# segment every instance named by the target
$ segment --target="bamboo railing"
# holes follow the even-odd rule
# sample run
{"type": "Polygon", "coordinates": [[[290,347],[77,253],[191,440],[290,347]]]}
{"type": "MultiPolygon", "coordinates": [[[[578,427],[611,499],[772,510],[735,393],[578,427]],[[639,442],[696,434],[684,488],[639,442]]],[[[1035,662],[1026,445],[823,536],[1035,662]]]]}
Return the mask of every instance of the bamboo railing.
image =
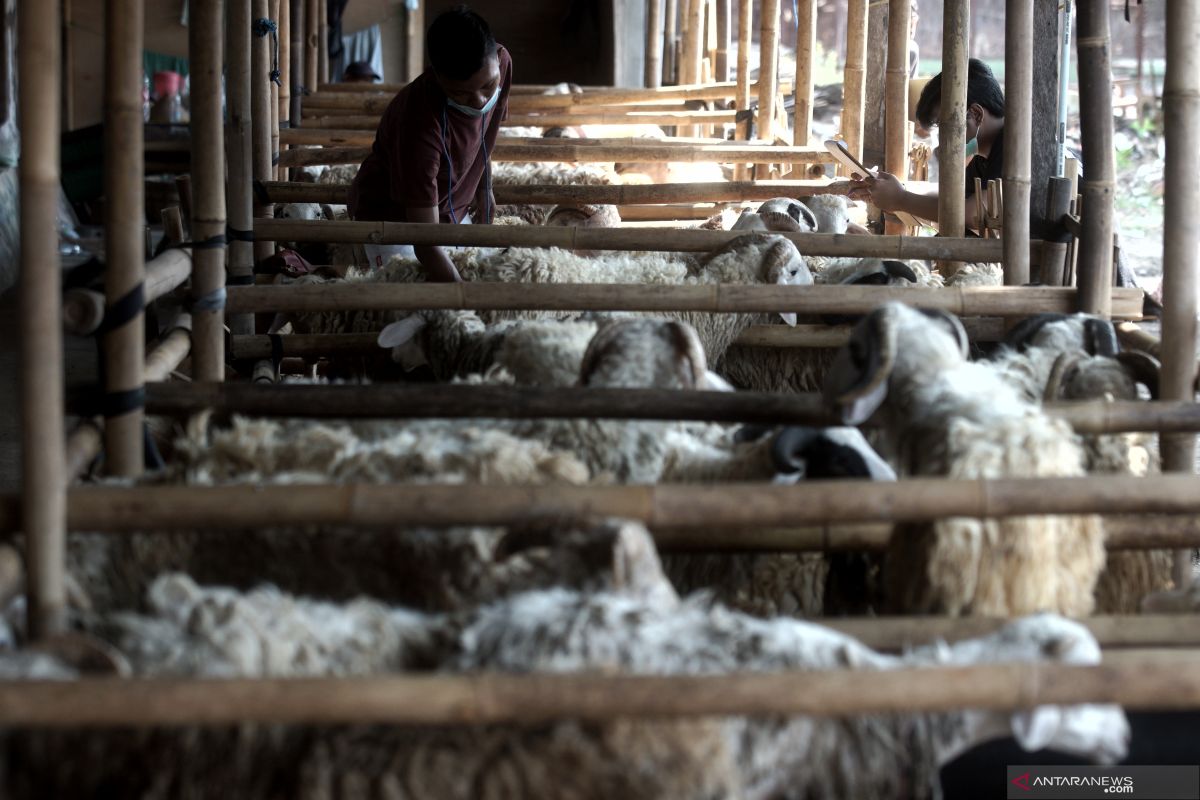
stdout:
{"type": "Polygon", "coordinates": [[[1005,246],[1004,281],[1006,285],[1019,286],[1030,282],[1030,271],[1027,250],[1022,244],[1030,237],[1033,85],[1033,0],[1006,0],[1005,67],[1005,105],[1003,183],[1003,214],[1002,235],[1005,246]]]}
{"type": "Polygon", "coordinates": [[[1081,138],[1083,157],[1089,167],[1079,186],[1083,204],[1083,235],[1078,244],[1077,281],[1080,291],[1080,311],[1104,316],[1109,314],[1105,289],[1113,283],[1114,183],[1112,93],[1108,5],[1102,3],[1078,2],[1077,39],[1081,138]]]}

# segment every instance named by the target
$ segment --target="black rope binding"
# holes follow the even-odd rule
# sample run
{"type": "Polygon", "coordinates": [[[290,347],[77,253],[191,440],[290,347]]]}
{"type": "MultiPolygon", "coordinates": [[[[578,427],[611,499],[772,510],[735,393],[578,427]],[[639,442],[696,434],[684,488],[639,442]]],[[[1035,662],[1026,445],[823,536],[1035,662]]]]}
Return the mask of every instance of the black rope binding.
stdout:
{"type": "Polygon", "coordinates": [[[194,312],[217,311],[225,309],[226,300],[226,288],[222,286],[204,295],[192,299],[189,305],[189,310],[194,312]]]}
{"type": "Polygon", "coordinates": [[[213,249],[219,249],[225,247],[227,243],[227,237],[223,234],[217,234],[204,240],[194,241],[184,241],[168,245],[168,249],[194,249],[198,250],[213,249]]]}
{"type": "Polygon", "coordinates": [[[253,230],[242,230],[231,227],[227,227],[226,236],[228,241],[249,242],[254,243],[255,239],[253,230]]]}
{"type": "Polygon", "coordinates": [[[281,73],[279,66],[279,53],[278,26],[275,20],[267,18],[261,18],[253,21],[252,31],[259,38],[271,35],[273,43],[272,68],[269,73],[269,79],[277,85],[282,86],[281,73]]]}
{"type": "Polygon", "coordinates": [[[227,275],[226,282],[226,286],[241,286],[254,285],[255,281],[253,273],[246,275],[227,275]]]}
{"type": "Polygon", "coordinates": [[[94,335],[98,337],[102,337],[112,331],[125,325],[133,320],[145,310],[144,284],[138,284],[126,294],[110,305],[106,306],[104,318],[94,335]]]}

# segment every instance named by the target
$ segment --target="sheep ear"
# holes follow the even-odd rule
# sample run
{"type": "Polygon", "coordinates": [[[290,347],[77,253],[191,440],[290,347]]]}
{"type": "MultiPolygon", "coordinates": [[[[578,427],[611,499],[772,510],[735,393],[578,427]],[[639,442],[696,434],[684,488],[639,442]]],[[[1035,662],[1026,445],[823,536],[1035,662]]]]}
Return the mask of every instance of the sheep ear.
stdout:
{"type": "Polygon", "coordinates": [[[321,204],[320,207],[322,217],[327,220],[332,220],[336,217],[330,204],[321,204]]]}
{"type": "Polygon", "coordinates": [[[1039,706],[1033,709],[1014,713],[1012,717],[1012,735],[1025,751],[1036,751],[1046,748],[1053,740],[1060,727],[1062,719],[1061,709],[1055,706],[1039,706]]]}
{"type": "Polygon", "coordinates": [[[1025,349],[1033,338],[1046,324],[1066,319],[1066,315],[1059,313],[1045,313],[1026,318],[1012,328],[1004,338],[1003,344],[1014,350],[1020,351],[1025,349]]]}
{"type": "Polygon", "coordinates": [[[1158,400],[1160,395],[1159,384],[1161,364],[1156,358],[1142,351],[1125,351],[1116,354],[1115,358],[1136,381],[1146,386],[1153,400],[1158,400]]]}
{"type": "Polygon", "coordinates": [[[848,344],[841,349],[829,371],[823,392],[826,404],[848,425],[860,425],[882,404],[887,394],[888,380],[895,363],[896,353],[896,332],[891,308],[886,306],[871,313],[857,325],[848,344]]]}
{"type": "Polygon", "coordinates": [[[805,450],[820,436],[820,430],[798,426],[789,426],[780,431],[771,443],[770,454],[773,465],[779,473],[792,474],[804,472],[806,466],[805,450]]]}
{"type": "Polygon", "coordinates": [[[723,378],[710,370],[706,370],[703,380],[703,386],[696,387],[710,391],[731,392],[737,391],[735,387],[723,378]]]}
{"type": "Polygon", "coordinates": [[[899,278],[915,284],[918,283],[918,277],[913,269],[908,265],[903,262],[894,260],[883,260],[882,265],[887,275],[891,278],[899,278]]]}
{"type": "Polygon", "coordinates": [[[268,329],[268,334],[276,334],[291,321],[290,317],[287,314],[281,313],[276,313],[268,329]]]}
{"type": "Polygon", "coordinates": [[[1120,349],[1114,327],[1109,320],[1095,318],[1089,318],[1084,321],[1084,341],[1085,348],[1089,354],[1098,356],[1115,357],[1120,349]]]}
{"type": "Polygon", "coordinates": [[[778,314],[780,318],[787,326],[793,327],[797,324],[798,320],[797,314],[792,312],[782,312],[778,314]]]}
{"type": "Polygon", "coordinates": [[[399,321],[390,324],[381,331],[378,337],[377,342],[380,347],[388,349],[398,347],[413,339],[426,326],[426,320],[418,314],[414,314],[399,321]]]}

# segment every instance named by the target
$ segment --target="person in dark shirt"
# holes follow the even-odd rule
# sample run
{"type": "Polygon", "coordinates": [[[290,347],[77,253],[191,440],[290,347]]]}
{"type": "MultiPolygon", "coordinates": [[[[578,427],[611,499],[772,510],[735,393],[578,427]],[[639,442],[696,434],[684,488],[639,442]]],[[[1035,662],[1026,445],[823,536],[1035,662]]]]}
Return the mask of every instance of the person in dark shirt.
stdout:
{"type": "MultiPolygon", "coordinates": [[[[506,49],[497,44],[485,20],[465,6],[458,6],[436,17],[426,34],[426,50],[431,66],[394,97],[382,116],[372,148],[349,190],[349,214],[356,220],[438,223],[491,223],[494,207],[490,178],[490,154],[495,145],[501,120],[506,119],[513,64],[506,49]]],[[[367,251],[373,267],[381,266],[391,255],[416,255],[430,281],[461,281],[461,277],[441,246],[368,246],[367,251]]]]}
{"type": "MultiPolygon", "coordinates": [[[[1003,138],[1005,103],[1002,88],[989,67],[982,61],[970,59],[968,68],[966,142],[966,224],[968,229],[974,227],[976,214],[975,179],[979,178],[984,186],[991,180],[1000,179],[1003,168],[1003,138]]],[[[932,221],[938,218],[937,192],[925,195],[907,191],[896,176],[880,171],[874,176],[857,176],[849,195],[855,199],[868,199],[877,207],[886,212],[902,211],[932,221]]],[[[927,128],[934,126],[940,117],[941,78],[940,74],[933,77],[923,89],[916,108],[916,116],[919,123],[927,128]]]]}

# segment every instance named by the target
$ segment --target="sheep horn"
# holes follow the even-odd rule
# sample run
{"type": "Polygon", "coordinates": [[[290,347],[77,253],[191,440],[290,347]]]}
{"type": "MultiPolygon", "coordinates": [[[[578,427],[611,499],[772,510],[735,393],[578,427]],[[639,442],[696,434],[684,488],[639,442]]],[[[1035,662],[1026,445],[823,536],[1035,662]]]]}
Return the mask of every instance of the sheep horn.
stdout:
{"type": "Polygon", "coordinates": [[[1153,400],[1158,400],[1160,396],[1160,378],[1161,364],[1156,358],[1144,352],[1135,350],[1117,353],[1115,358],[1137,382],[1146,386],[1153,400]]]}
{"type": "Polygon", "coordinates": [[[702,389],[706,385],[707,371],[707,362],[703,345],[694,329],[688,324],[677,321],[671,321],[668,326],[678,353],[688,360],[691,370],[691,382],[692,388],[702,389]]]}
{"type": "Polygon", "coordinates": [[[1086,318],[1084,322],[1084,329],[1085,349],[1092,355],[1098,356],[1115,357],[1120,349],[1114,327],[1109,320],[1096,318],[1086,318]]]}
{"type": "Polygon", "coordinates": [[[903,262],[894,260],[883,260],[882,265],[889,278],[898,278],[903,279],[915,284],[918,283],[918,277],[913,269],[908,265],[903,262]]]}
{"type": "Polygon", "coordinates": [[[1003,344],[1014,350],[1021,351],[1027,347],[1034,336],[1047,324],[1065,319],[1067,315],[1059,313],[1043,313],[1024,319],[1012,328],[1004,338],[1003,344]]]}
{"type": "Polygon", "coordinates": [[[1052,402],[1058,400],[1062,395],[1063,387],[1069,375],[1076,369],[1079,362],[1086,357],[1081,352],[1069,352],[1058,355],[1052,367],[1043,392],[1043,402],[1052,402]]]}
{"type": "Polygon", "coordinates": [[[820,436],[820,430],[798,426],[790,426],[785,428],[776,435],[771,443],[770,452],[772,462],[779,474],[793,474],[803,472],[806,466],[805,450],[820,436]]]}
{"type": "Polygon", "coordinates": [[[584,386],[589,385],[591,374],[594,370],[602,354],[620,331],[622,324],[622,320],[612,320],[600,327],[590,340],[583,356],[581,363],[579,377],[579,385],[584,386]]]}
{"type": "Polygon", "coordinates": [[[808,225],[808,230],[815,231],[818,229],[818,224],[814,214],[803,202],[796,201],[789,206],[789,214],[799,223],[803,222],[808,225]]]}
{"type": "Polygon", "coordinates": [[[69,631],[48,637],[30,645],[29,650],[45,653],[57,658],[82,673],[101,674],[129,677],[132,673],[131,666],[125,656],[113,646],[94,636],[81,632],[69,631]]]}
{"type": "Polygon", "coordinates": [[[922,309],[923,315],[940,322],[946,326],[954,336],[959,346],[961,353],[965,359],[969,356],[970,348],[969,338],[960,320],[954,315],[939,309],[922,309]]]}
{"type": "Polygon", "coordinates": [[[857,424],[866,420],[883,401],[886,396],[887,381],[895,364],[897,344],[897,333],[893,317],[895,312],[891,306],[886,306],[873,312],[860,322],[852,334],[850,343],[842,349],[831,368],[825,391],[827,404],[839,412],[848,424],[857,424]],[[867,348],[861,358],[855,358],[855,346],[867,348]]]}

